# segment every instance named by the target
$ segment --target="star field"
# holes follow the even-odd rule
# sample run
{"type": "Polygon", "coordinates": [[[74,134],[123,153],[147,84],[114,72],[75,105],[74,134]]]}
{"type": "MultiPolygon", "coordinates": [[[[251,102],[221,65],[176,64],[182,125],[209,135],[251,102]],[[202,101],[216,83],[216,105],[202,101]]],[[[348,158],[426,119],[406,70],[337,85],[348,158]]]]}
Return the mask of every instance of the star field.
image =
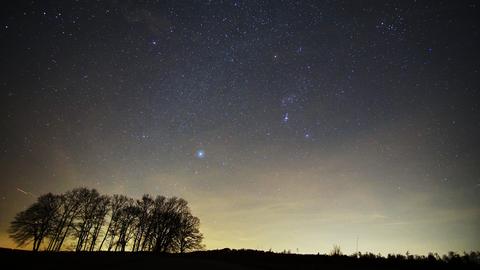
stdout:
{"type": "Polygon", "coordinates": [[[44,192],[61,192],[82,185],[110,194],[123,193],[137,198],[146,192],[186,198],[201,222],[207,248],[297,249],[301,252],[328,252],[333,244],[339,244],[346,253],[355,252],[355,238],[360,237],[360,251],[417,253],[478,250],[480,241],[480,152],[476,149],[480,135],[480,104],[479,5],[473,1],[432,2],[422,1],[236,1],[61,1],[16,1],[1,8],[0,35],[2,47],[0,59],[1,114],[0,157],[0,246],[12,245],[5,230],[12,217],[44,192]]]}

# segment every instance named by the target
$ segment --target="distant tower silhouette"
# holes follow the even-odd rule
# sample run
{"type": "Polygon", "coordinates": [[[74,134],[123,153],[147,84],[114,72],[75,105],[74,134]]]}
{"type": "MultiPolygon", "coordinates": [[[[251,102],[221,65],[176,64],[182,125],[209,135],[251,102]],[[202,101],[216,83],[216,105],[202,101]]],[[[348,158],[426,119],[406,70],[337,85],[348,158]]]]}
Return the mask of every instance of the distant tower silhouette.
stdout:
{"type": "Polygon", "coordinates": [[[359,257],[358,250],[358,242],[359,238],[357,235],[356,242],[356,257],[358,258],[359,257]]]}

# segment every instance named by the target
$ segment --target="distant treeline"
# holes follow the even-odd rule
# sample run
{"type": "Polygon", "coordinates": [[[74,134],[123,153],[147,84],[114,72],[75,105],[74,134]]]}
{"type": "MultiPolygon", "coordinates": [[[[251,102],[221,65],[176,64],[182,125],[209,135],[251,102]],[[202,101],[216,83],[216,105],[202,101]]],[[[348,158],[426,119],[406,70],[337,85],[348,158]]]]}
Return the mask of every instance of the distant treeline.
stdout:
{"type": "Polygon", "coordinates": [[[34,251],[42,249],[49,251],[58,251],[65,249],[80,251],[127,251],[183,252],[202,249],[202,241],[203,237],[199,230],[200,220],[191,214],[186,200],[174,197],[168,198],[161,196],[154,198],[149,195],[145,195],[138,201],[123,195],[101,195],[95,189],[77,188],[60,195],[50,193],[40,196],[35,203],[25,210],[17,214],[11,224],[9,230],[10,237],[20,246],[25,246],[31,243],[34,251]]]}
{"type": "Polygon", "coordinates": [[[442,270],[442,266],[453,266],[472,265],[476,267],[480,264],[480,251],[464,252],[461,254],[451,251],[446,254],[441,255],[431,252],[426,255],[413,255],[408,252],[405,254],[394,254],[390,253],[385,256],[369,252],[365,253],[358,252],[348,255],[342,254],[339,246],[334,246],[332,250],[329,254],[297,254],[293,253],[289,250],[285,250],[279,253],[270,251],[255,250],[249,249],[231,249],[227,248],[215,250],[194,252],[189,254],[194,256],[205,257],[212,259],[220,258],[226,260],[241,257],[243,261],[263,260],[270,258],[280,265],[294,264],[298,266],[302,264],[306,264],[310,266],[317,264],[330,265],[348,264],[351,263],[358,267],[361,266],[372,266],[376,265],[391,266],[399,265],[410,266],[423,266],[427,267],[422,269],[429,269],[428,267],[439,266],[442,270]]]}

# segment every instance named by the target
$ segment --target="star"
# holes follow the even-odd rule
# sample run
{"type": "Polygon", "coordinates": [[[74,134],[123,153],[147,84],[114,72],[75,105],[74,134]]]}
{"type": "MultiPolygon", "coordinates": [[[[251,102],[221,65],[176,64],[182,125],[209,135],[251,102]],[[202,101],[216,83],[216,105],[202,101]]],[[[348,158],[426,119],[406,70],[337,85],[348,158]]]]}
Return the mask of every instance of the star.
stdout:
{"type": "Polygon", "coordinates": [[[284,123],[287,123],[289,119],[288,113],[287,111],[284,115],[283,120],[284,123]]]}
{"type": "Polygon", "coordinates": [[[202,149],[198,149],[195,153],[196,158],[201,159],[203,159],[205,156],[206,155],[204,150],[202,149]]]}

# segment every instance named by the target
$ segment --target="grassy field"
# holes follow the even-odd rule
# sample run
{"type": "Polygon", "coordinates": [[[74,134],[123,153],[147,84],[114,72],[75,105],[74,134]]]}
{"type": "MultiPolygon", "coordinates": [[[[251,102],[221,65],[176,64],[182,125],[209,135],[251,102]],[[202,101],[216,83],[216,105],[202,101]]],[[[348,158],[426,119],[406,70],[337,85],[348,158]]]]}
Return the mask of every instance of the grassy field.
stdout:
{"type": "Polygon", "coordinates": [[[248,250],[223,250],[205,251],[182,254],[172,254],[101,252],[36,252],[6,249],[0,249],[0,258],[2,262],[2,269],[115,269],[119,270],[126,269],[138,270],[143,269],[277,269],[480,269],[480,265],[460,259],[448,261],[423,259],[408,259],[368,257],[357,258],[348,256],[307,255],[285,254],[248,250]]]}

